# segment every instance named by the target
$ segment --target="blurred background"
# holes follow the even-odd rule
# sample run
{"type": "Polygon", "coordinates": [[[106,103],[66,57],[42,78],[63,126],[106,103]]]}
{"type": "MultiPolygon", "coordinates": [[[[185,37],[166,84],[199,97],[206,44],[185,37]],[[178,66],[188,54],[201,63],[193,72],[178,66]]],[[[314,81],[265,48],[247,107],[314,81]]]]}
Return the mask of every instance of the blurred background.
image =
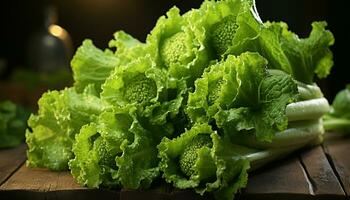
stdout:
{"type": "MultiPolygon", "coordinates": [[[[182,11],[186,11],[193,7],[198,8],[202,0],[72,0],[68,1],[48,0],[1,0],[0,5],[0,83],[0,100],[7,99],[29,106],[34,107],[42,92],[48,89],[59,89],[72,84],[72,80],[69,69],[69,63],[75,50],[86,37],[92,39],[95,45],[102,49],[106,48],[115,31],[124,30],[143,42],[155,24],[157,19],[174,5],[178,6],[182,11]]],[[[311,21],[326,20],[336,39],[335,45],[332,47],[335,63],[330,76],[326,79],[318,81],[328,99],[332,100],[338,90],[344,88],[345,84],[350,82],[348,70],[349,66],[345,61],[348,53],[348,45],[350,45],[348,37],[350,24],[345,10],[346,6],[338,2],[327,0],[256,0],[259,13],[263,21],[284,21],[288,23],[291,30],[303,37],[308,35],[311,29],[311,21]]]]}

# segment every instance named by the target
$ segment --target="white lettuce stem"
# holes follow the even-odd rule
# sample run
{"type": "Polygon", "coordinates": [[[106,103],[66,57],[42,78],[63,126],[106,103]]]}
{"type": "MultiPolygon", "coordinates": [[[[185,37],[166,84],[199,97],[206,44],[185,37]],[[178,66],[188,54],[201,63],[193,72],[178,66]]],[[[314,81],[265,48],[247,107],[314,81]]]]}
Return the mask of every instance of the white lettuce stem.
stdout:
{"type": "Polygon", "coordinates": [[[323,97],[323,94],[320,88],[315,84],[306,84],[298,81],[294,81],[297,83],[299,95],[301,100],[305,100],[319,98],[323,97]]]}
{"type": "Polygon", "coordinates": [[[274,148],[282,148],[286,147],[297,146],[305,144],[315,140],[321,136],[324,132],[323,126],[321,120],[315,120],[311,121],[306,121],[293,124],[287,129],[281,132],[276,133],[276,134],[271,142],[258,141],[253,134],[241,133],[233,136],[232,141],[239,141],[239,144],[247,146],[253,148],[267,149],[274,148]]]}
{"type": "Polygon", "coordinates": [[[287,105],[286,110],[286,115],[288,119],[289,122],[296,121],[310,120],[317,119],[321,117],[325,114],[329,112],[330,107],[328,102],[327,99],[323,98],[319,98],[315,99],[307,100],[293,103],[287,105]]]}
{"type": "Polygon", "coordinates": [[[348,127],[350,127],[350,120],[348,119],[334,118],[328,118],[324,120],[323,124],[326,131],[333,131],[348,127]]]}
{"type": "Polygon", "coordinates": [[[274,160],[279,159],[307,145],[309,143],[304,143],[306,144],[299,144],[299,145],[282,148],[277,148],[259,151],[260,152],[251,153],[243,156],[243,158],[245,158],[249,160],[250,162],[250,167],[249,171],[253,171],[274,160]]]}

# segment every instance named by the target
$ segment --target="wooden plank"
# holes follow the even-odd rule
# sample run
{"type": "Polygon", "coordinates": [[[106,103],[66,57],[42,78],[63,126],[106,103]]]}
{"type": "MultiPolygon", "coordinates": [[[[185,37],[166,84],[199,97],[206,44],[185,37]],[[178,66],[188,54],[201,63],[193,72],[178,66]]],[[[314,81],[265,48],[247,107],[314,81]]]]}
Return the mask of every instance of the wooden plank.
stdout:
{"type": "Polygon", "coordinates": [[[161,178],[155,180],[152,184],[151,188],[147,189],[140,189],[136,190],[128,189],[122,189],[120,193],[120,200],[128,200],[145,199],[164,200],[168,199],[168,195],[170,190],[171,190],[171,186],[163,181],[161,178]]]}
{"type": "Polygon", "coordinates": [[[344,137],[335,133],[333,134],[328,134],[325,141],[324,145],[324,149],[331,163],[334,168],[339,179],[342,184],[344,190],[348,197],[350,197],[350,137],[344,137]]]}
{"type": "Polygon", "coordinates": [[[247,187],[240,196],[239,199],[261,199],[259,200],[268,199],[308,199],[312,194],[312,187],[308,180],[303,168],[297,156],[294,155],[290,158],[279,161],[277,165],[275,162],[264,167],[250,174],[248,183],[247,187]]]}
{"type": "Polygon", "coordinates": [[[345,199],[345,194],[339,181],[326,157],[326,156],[321,146],[319,146],[309,149],[307,149],[301,153],[300,158],[311,184],[312,184],[314,195],[326,199],[345,199]]]}
{"type": "Polygon", "coordinates": [[[7,180],[0,188],[2,190],[29,190],[46,192],[48,191],[65,190],[69,189],[72,190],[79,189],[83,189],[83,187],[79,186],[73,179],[69,172],[55,172],[40,168],[28,168],[24,163],[20,169],[7,180]]]}
{"type": "Polygon", "coordinates": [[[103,199],[110,200],[119,200],[120,192],[118,191],[107,190],[97,189],[91,189],[85,190],[78,189],[80,190],[63,190],[59,191],[41,192],[29,190],[12,190],[0,191],[0,200],[11,200],[15,199],[26,200],[33,200],[31,199],[40,200],[65,200],[69,199],[80,200],[99,200],[103,199]]]}
{"type": "Polygon", "coordinates": [[[76,183],[70,173],[71,172],[56,172],[50,171],[46,169],[36,168],[28,168],[24,163],[20,169],[7,180],[0,188],[1,199],[43,199],[47,200],[54,199],[90,199],[88,200],[97,199],[119,199],[120,193],[119,191],[105,190],[93,189],[89,189],[81,186],[76,183]]]}
{"type": "Polygon", "coordinates": [[[174,188],[172,192],[170,193],[169,194],[169,200],[215,200],[214,195],[210,193],[205,193],[202,197],[201,195],[197,193],[192,189],[183,190],[174,188]]]}
{"type": "Polygon", "coordinates": [[[24,163],[26,158],[25,152],[26,150],[26,146],[27,145],[23,144],[16,148],[6,149],[4,149],[0,150],[0,185],[2,185],[9,177],[16,170],[20,167],[20,165],[24,163]]]}

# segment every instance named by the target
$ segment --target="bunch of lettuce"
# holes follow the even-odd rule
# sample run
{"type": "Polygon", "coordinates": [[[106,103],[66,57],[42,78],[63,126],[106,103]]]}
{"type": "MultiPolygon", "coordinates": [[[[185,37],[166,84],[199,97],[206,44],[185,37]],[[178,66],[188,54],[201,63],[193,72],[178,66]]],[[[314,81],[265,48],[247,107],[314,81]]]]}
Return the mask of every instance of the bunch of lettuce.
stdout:
{"type": "Polygon", "coordinates": [[[329,106],[320,89],[314,82],[315,75],[322,79],[328,75],[333,64],[333,57],[329,48],[334,42],[333,35],[326,28],[326,22],[314,22],[309,37],[300,38],[289,30],[285,23],[267,22],[263,23],[256,12],[254,0],[231,0],[211,1],[207,0],[197,9],[193,9],[183,14],[175,7],[170,9],[165,16],[160,17],[144,43],[121,31],[117,32],[109,44],[110,48],[103,51],[95,47],[91,40],[85,40],[71,62],[75,85],[64,90],[47,92],[39,101],[39,112],[30,117],[26,136],[28,145],[28,166],[45,167],[54,170],[70,170],[77,182],[88,187],[129,188],[133,189],[150,187],[153,180],[159,177],[181,189],[193,188],[197,193],[213,192],[217,199],[231,199],[238,190],[247,184],[248,172],[303,147],[320,143],[324,132],[322,116],[329,111],[329,106]]]}
{"type": "Polygon", "coordinates": [[[29,110],[10,101],[0,101],[0,149],[3,148],[8,148],[15,147],[22,143],[24,140],[25,134],[25,129],[27,128],[27,124],[26,122],[28,118],[30,113],[29,110]]]}

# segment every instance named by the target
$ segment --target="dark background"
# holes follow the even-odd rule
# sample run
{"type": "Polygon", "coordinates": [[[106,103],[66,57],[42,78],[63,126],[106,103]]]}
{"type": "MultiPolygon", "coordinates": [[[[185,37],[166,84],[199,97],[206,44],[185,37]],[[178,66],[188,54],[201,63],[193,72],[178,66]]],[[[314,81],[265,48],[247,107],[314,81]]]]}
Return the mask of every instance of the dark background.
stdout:
{"type": "MultiPolygon", "coordinates": [[[[36,0],[2,0],[0,3],[1,26],[0,27],[0,59],[6,60],[7,66],[6,71],[1,74],[0,81],[8,78],[13,70],[19,67],[28,67],[26,53],[29,38],[34,32],[43,27],[43,10],[46,5],[53,5],[57,8],[58,16],[57,24],[63,27],[70,33],[73,42],[74,50],[79,46],[84,38],[91,38],[97,47],[106,48],[109,40],[112,38],[114,32],[118,30],[124,30],[142,41],[146,38],[147,34],[154,26],[158,17],[164,14],[171,6],[176,5],[183,11],[189,10],[191,7],[198,8],[202,1],[198,0],[89,0],[52,1],[36,0]]],[[[350,26],[349,19],[346,8],[342,1],[322,0],[256,0],[259,13],[263,21],[284,21],[288,23],[291,30],[303,37],[308,35],[311,28],[311,22],[318,20],[325,20],[329,23],[329,28],[335,36],[336,41],[332,49],[334,56],[335,65],[332,70],[331,74],[327,79],[318,81],[327,97],[332,100],[336,92],[344,87],[346,83],[350,83],[350,79],[348,73],[349,66],[346,62],[346,58],[350,56],[348,50],[349,40],[346,36],[350,35],[348,30],[350,26]]]]}

